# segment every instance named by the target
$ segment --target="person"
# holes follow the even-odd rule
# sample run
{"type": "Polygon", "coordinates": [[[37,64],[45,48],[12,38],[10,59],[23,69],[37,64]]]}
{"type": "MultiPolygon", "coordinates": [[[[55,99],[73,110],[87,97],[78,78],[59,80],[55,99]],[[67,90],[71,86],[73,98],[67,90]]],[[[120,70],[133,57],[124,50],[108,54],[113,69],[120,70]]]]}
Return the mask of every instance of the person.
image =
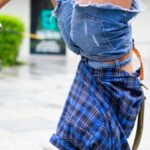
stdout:
{"type": "Polygon", "coordinates": [[[0,8],[1,8],[11,0],[0,0],[0,8]]]}
{"type": "MultiPolygon", "coordinates": [[[[5,4],[9,2],[11,0],[0,0],[0,8],[2,8],[5,4]]],[[[3,27],[1,23],[0,24],[0,32],[3,28],[3,27]]]]}
{"type": "Polygon", "coordinates": [[[130,146],[128,142],[128,139],[134,126],[136,118],[139,113],[144,96],[138,76],[142,81],[144,78],[144,73],[143,66],[140,55],[134,45],[134,41],[132,35],[132,30],[131,21],[137,14],[143,10],[143,3],[139,0],[129,0],[125,1],[119,0],[80,0],[76,1],[72,0],[51,0],[55,7],[53,15],[57,17],[58,23],[62,37],[69,48],[71,50],[76,54],[81,55],[81,59],[78,66],[74,79],[69,92],[61,115],[57,126],[56,133],[51,136],[50,141],[52,144],[61,150],[108,150],[112,149],[119,150],[130,150],[130,146]],[[135,52],[140,60],[141,67],[135,71],[133,71],[132,60],[133,52],[135,52]]]}

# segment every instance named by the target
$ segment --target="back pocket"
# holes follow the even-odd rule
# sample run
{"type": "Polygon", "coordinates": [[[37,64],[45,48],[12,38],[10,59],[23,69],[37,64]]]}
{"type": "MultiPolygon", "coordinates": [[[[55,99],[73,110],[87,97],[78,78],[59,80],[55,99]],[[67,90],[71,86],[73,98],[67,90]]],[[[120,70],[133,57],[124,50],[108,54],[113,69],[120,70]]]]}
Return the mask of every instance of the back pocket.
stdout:
{"type": "Polygon", "coordinates": [[[99,18],[85,14],[83,14],[75,18],[72,18],[72,32],[71,30],[72,40],[86,53],[92,54],[92,55],[105,53],[109,52],[113,49],[111,44],[106,35],[104,31],[103,22],[103,20],[99,18]]]}

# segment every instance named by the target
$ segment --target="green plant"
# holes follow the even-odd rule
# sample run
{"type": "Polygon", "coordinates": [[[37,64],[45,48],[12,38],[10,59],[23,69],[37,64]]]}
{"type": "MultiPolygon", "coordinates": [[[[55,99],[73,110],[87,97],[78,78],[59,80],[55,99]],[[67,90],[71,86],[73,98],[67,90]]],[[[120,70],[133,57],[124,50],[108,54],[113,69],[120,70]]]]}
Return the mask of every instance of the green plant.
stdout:
{"type": "Polygon", "coordinates": [[[25,30],[24,24],[20,19],[10,15],[0,15],[0,23],[3,25],[3,29],[4,30],[0,31],[0,59],[2,62],[2,66],[9,66],[17,64],[17,59],[19,52],[20,45],[22,41],[23,37],[23,34],[25,30]]]}

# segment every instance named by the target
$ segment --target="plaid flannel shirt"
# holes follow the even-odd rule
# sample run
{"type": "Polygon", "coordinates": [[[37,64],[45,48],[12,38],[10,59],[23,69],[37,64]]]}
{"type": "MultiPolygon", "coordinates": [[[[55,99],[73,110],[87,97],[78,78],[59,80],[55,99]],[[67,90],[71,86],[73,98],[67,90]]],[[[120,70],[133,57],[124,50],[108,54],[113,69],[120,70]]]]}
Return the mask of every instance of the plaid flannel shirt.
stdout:
{"type": "Polygon", "coordinates": [[[127,140],[134,126],[135,121],[140,109],[142,102],[143,96],[143,92],[138,78],[139,74],[139,70],[132,74],[130,74],[117,68],[109,68],[95,69],[89,66],[86,61],[81,60],[78,66],[78,68],[73,82],[67,98],[58,124],[56,134],[51,135],[50,142],[61,150],[131,150],[127,140]]]}

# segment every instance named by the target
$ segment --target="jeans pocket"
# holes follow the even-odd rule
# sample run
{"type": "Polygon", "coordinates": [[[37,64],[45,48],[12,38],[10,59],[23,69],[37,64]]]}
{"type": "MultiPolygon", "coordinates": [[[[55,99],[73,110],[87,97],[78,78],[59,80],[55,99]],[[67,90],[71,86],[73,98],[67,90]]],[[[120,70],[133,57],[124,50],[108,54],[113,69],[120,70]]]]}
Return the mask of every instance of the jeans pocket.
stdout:
{"type": "Polygon", "coordinates": [[[131,45],[132,45],[132,38],[131,34],[132,28],[131,30],[131,25],[126,23],[121,23],[116,21],[104,20],[103,23],[105,29],[105,33],[108,38],[108,39],[111,43],[113,48],[115,48],[115,50],[121,50],[123,47],[123,52],[125,49],[125,48],[131,45]]]}
{"type": "Polygon", "coordinates": [[[113,49],[112,46],[105,33],[103,25],[103,20],[94,16],[92,16],[85,14],[83,14],[79,16],[74,18],[73,16],[72,21],[72,32],[71,30],[72,39],[83,51],[83,52],[95,55],[95,54],[99,54],[108,52],[112,50],[113,49]]]}

